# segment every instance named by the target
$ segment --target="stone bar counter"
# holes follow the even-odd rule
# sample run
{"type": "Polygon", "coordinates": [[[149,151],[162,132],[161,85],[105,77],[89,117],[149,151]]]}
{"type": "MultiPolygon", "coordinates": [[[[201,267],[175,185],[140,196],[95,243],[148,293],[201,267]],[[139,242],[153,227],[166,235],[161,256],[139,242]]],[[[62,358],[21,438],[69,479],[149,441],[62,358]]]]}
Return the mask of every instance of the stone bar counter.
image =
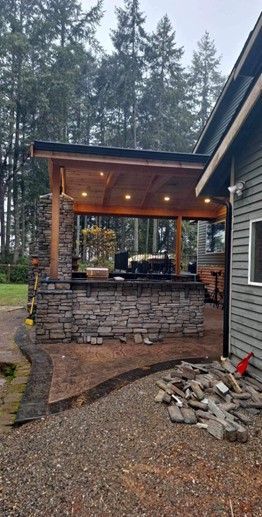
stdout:
{"type": "Polygon", "coordinates": [[[37,341],[46,343],[67,342],[87,343],[90,337],[116,338],[123,336],[130,338],[137,332],[147,337],[156,337],[160,335],[164,337],[203,336],[203,321],[204,291],[203,284],[189,281],[155,280],[131,280],[117,281],[113,279],[103,280],[93,280],[79,279],[68,282],[64,281],[43,281],[37,297],[37,320],[36,331],[37,341]]]}

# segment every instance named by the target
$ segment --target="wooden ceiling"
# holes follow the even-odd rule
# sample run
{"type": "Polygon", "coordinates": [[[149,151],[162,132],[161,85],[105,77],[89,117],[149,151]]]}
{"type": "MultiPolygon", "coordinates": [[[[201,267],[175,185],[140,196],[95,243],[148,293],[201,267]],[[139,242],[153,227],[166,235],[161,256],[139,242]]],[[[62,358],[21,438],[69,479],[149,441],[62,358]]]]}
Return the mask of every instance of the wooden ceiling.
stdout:
{"type": "Polygon", "coordinates": [[[195,188],[204,168],[198,164],[165,167],[161,165],[151,165],[124,163],[77,162],[72,160],[54,160],[54,167],[63,167],[65,178],[65,193],[74,199],[75,205],[75,212],[81,214],[106,214],[161,217],[174,217],[181,215],[186,218],[214,218],[219,206],[205,203],[203,198],[196,198],[195,188]]]}
{"type": "Polygon", "coordinates": [[[180,216],[190,219],[208,219],[217,217],[220,207],[212,202],[206,204],[203,198],[195,196],[195,188],[203,172],[204,164],[198,161],[182,162],[177,160],[167,161],[120,157],[82,155],[66,153],[37,152],[33,155],[48,158],[51,188],[52,190],[52,170],[59,168],[63,177],[64,192],[74,199],[74,213],[100,215],[105,214],[112,215],[142,217],[173,218],[180,216]]]}

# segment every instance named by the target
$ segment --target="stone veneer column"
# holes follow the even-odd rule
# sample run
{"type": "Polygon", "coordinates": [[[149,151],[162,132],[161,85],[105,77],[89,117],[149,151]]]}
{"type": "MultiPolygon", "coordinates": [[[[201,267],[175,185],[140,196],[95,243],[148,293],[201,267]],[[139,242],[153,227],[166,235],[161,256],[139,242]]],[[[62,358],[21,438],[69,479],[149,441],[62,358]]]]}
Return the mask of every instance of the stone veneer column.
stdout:
{"type": "MultiPolygon", "coordinates": [[[[71,338],[72,312],[72,294],[70,282],[72,274],[72,259],[73,249],[74,227],[73,199],[63,193],[60,197],[60,207],[58,265],[58,277],[57,281],[47,282],[45,280],[49,275],[50,262],[51,228],[52,198],[52,194],[48,194],[40,197],[38,208],[38,219],[36,252],[39,258],[39,263],[38,270],[40,278],[40,284],[37,296],[36,327],[36,342],[70,342],[71,338]]],[[[30,276],[32,281],[33,275],[30,276]]]]}
{"type": "MultiPolygon", "coordinates": [[[[60,221],[59,244],[59,252],[58,275],[58,280],[70,280],[72,273],[72,261],[73,247],[74,225],[73,199],[63,194],[60,197],[60,221]]],[[[49,276],[50,260],[51,228],[51,218],[52,194],[46,194],[48,195],[41,196],[38,205],[38,214],[36,238],[36,243],[34,247],[34,254],[38,255],[39,261],[38,271],[41,279],[43,279],[49,276]]],[[[34,267],[34,273],[36,270],[34,267]]]]}

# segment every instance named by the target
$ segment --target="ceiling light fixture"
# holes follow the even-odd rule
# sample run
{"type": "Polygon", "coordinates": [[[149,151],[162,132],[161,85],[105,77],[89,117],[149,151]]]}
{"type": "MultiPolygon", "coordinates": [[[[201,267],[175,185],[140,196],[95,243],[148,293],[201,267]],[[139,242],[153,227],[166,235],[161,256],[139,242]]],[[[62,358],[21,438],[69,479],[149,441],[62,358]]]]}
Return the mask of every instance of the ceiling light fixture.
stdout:
{"type": "Polygon", "coordinates": [[[82,192],[82,196],[85,197],[87,197],[88,193],[87,195],[87,192],[82,192]]]}
{"type": "Polygon", "coordinates": [[[130,194],[126,194],[125,197],[126,200],[130,200],[131,199],[131,195],[130,194]]]}
{"type": "Polygon", "coordinates": [[[169,200],[170,202],[170,197],[169,196],[165,196],[164,199],[164,201],[168,202],[169,200]]]}
{"type": "Polygon", "coordinates": [[[206,204],[210,203],[211,201],[211,199],[209,198],[205,198],[204,201],[206,204]]]}
{"type": "Polygon", "coordinates": [[[104,176],[104,172],[100,172],[100,176],[104,176]]]}

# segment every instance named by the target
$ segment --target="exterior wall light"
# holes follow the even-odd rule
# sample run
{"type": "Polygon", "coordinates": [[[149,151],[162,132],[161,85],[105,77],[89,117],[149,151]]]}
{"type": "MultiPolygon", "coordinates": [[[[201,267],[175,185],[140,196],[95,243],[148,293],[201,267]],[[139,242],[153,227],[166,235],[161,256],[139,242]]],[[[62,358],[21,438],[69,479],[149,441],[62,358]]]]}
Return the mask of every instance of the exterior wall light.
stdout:
{"type": "Polygon", "coordinates": [[[230,193],[230,194],[235,195],[238,197],[241,197],[243,193],[244,185],[245,187],[245,182],[243,181],[241,181],[232,186],[229,186],[228,189],[230,193]]]}

